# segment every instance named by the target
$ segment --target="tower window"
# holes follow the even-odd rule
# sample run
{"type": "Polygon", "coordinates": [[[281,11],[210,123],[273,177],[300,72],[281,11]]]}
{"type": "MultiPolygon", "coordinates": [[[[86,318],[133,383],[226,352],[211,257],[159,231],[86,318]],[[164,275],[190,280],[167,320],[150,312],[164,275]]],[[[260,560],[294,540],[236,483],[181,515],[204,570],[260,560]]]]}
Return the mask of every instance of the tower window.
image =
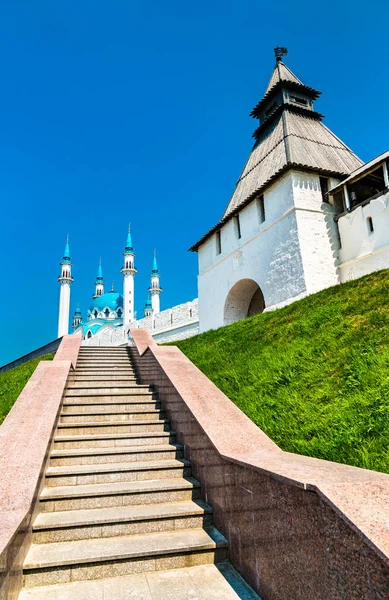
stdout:
{"type": "Polygon", "coordinates": [[[291,94],[290,98],[292,101],[298,104],[303,106],[307,106],[308,105],[308,101],[306,99],[302,98],[292,95],[291,94]]]}
{"type": "Polygon", "coordinates": [[[324,177],[320,177],[319,179],[320,181],[320,185],[322,197],[322,201],[326,203],[329,203],[328,190],[328,178],[324,177]]]}
{"type": "Polygon", "coordinates": [[[216,233],[216,253],[217,255],[221,254],[222,249],[221,248],[221,232],[219,229],[216,233]]]}
{"type": "Polygon", "coordinates": [[[278,105],[277,102],[275,102],[266,110],[265,115],[267,117],[276,109],[278,105]]]}
{"type": "Polygon", "coordinates": [[[373,221],[371,217],[367,217],[367,222],[368,230],[369,234],[372,234],[374,232],[374,228],[373,221]]]}
{"type": "Polygon", "coordinates": [[[259,224],[262,224],[265,220],[265,212],[264,197],[265,196],[261,195],[257,198],[256,202],[257,210],[258,214],[259,224]]]}
{"type": "Polygon", "coordinates": [[[241,233],[240,218],[239,214],[234,217],[234,224],[237,237],[239,240],[241,237],[241,233]]]}

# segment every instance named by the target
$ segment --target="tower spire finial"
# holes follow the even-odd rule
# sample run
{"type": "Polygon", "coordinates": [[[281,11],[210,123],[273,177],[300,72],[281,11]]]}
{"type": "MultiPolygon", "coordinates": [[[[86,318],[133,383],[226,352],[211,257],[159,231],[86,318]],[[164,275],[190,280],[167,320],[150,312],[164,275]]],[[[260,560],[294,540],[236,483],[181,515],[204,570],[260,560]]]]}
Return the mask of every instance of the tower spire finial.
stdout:
{"type": "Polygon", "coordinates": [[[288,53],[288,51],[286,47],[282,47],[278,46],[275,48],[274,49],[274,53],[276,58],[276,62],[282,62],[282,56],[286,56],[288,53]]]}

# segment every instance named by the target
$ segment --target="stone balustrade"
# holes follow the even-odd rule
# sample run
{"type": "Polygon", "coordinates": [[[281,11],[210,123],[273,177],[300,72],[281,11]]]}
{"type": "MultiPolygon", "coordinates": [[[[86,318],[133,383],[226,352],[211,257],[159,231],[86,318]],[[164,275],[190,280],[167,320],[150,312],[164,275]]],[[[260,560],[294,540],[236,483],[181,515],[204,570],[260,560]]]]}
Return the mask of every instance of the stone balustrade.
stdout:
{"type": "Polygon", "coordinates": [[[75,367],[81,342],[81,335],[64,336],[53,361],[41,361],[0,428],[0,472],[1,476],[0,493],[0,600],[14,600],[18,597],[22,582],[22,565],[31,541],[31,529],[37,498],[43,483],[43,475],[52,440],[59,414],[60,406],[70,369],[75,367]]]}

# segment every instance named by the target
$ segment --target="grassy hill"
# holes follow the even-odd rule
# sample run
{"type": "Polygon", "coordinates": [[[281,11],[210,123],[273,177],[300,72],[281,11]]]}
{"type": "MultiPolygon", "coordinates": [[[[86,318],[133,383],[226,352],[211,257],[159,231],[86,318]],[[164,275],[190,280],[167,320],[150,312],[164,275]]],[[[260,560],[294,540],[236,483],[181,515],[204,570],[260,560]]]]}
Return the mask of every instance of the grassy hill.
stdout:
{"type": "Polygon", "coordinates": [[[389,269],[323,291],[276,311],[257,315],[240,322],[205,333],[177,344],[186,355],[244,412],[284,450],[381,471],[389,473],[389,269]]]}
{"type": "Polygon", "coordinates": [[[52,360],[55,354],[48,354],[43,357],[31,360],[23,364],[3,373],[0,373],[0,425],[10,410],[38,364],[42,360],[52,360]]]}

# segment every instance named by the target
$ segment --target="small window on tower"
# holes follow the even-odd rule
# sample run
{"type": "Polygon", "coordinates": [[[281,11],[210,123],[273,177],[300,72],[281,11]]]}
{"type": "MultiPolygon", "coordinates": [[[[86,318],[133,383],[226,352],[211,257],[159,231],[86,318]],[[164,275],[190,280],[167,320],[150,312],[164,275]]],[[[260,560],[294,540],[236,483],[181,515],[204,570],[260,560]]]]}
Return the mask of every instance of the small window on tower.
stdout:
{"type": "Polygon", "coordinates": [[[306,106],[308,105],[308,101],[306,99],[298,97],[298,96],[291,95],[290,98],[294,103],[304,106],[306,106]]]}
{"type": "Polygon", "coordinates": [[[241,232],[240,219],[239,214],[234,217],[234,223],[236,235],[239,240],[241,237],[241,232]]]}
{"type": "Polygon", "coordinates": [[[221,248],[221,232],[220,230],[216,232],[216,253],[217,255],[221,254],[222,249],[221,248]]]}
{"type": "Polygon", "coordinates": [[[256,202],[258,215],[259,223],[260,224],[262,224],[265,220],[265,212],[264,197],[265,196],[261,195],[257,198],[256,202]]]}
{"type": "Polygon", "coordinates": [[[368,230],[369,234],[372,234],[374,231],[374,227],[373,222],[371,217],[367,217],[367,222],[368,230]]]}
{"type": "Polygon", "coordinates": [[[325,203],[329,203],[328,188],[328,178],[322,177],[320,177],[320,185],[322,197],[322,201],[325,203]]]}

